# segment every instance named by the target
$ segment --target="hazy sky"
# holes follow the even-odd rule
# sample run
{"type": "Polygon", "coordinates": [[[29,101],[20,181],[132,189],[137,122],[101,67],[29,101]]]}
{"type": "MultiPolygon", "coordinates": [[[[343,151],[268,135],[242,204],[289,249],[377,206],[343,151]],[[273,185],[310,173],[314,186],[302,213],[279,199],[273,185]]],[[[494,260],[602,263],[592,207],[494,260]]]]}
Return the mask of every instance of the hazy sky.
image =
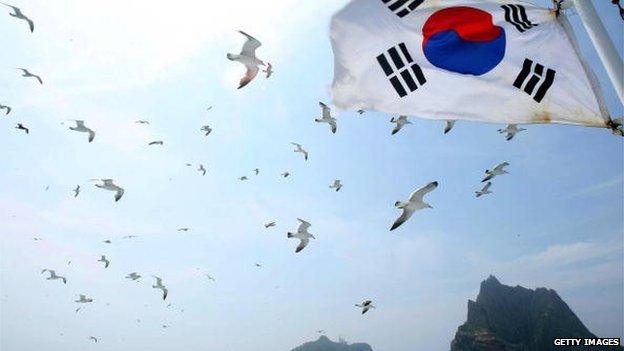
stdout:
{"type": "MultiPolygon", "coordinates": [[[[605,130],[564,126],[531,126],[510,143],[496,132],[498,125],[458,123],[452,133],[443,136],[443,122],[418,120],[393,137],[388,115],[339,113],[339,133],[332,135],[326,125],[316,125],[319,99],[327,102],[333,62],[328,33],[329,19],[347,0],[197,1],[149,1],[17,0],[13,3],[35,20],[35,34],[29,33],[25,24],[0,11],[0,102],[14,106],[13,114],[0,118],[0,275],[0,347],[1,351],[70,350],[288,350],[317,336],[315,330],[325,329],[330,337],[370,343],[376,351],[445,350],[465,317],[467,300],[476,296],[480,281],[494,273],[504,284],[555,288],[591,331],[604,337],[624,336],[623,306],[624,156],[622,141],[605,130]],[[274,77],[258,79],[242,90],[235,90],[243,67],[224,58],[227,52],[239,52],[243,39],[235,30],[243,29],[264,42],[257,55],[275,65],[274,77]],[[394,233],[387,230],[399,213],[392,204],[433,179],[441,185],[428,199],[435,209],[420,212],[394,233]],[[492,196],[474,199],[484,169],[503,161],[511,162],[510,174],[496,180],[492,196]],[[297,216],[309,220],[316,238],[301,254],[294,254],[297,241],[286,238],[286,231],[297,229],[297,216]],[[127,190],[123,200],[114,204],[111,193],[94,188],[90,178],[113,178],[127,190]],[[69,131],[66,119],[82,119],[98,133],[91,145],[85,135],[69,131]],[[150,275],[162,276],[171,293],[166,303],[162,301],[150,275]],[[27,67],[44,78],[44,86],[20,77],[14,67],[27,67]],[[45,280],[40,269],[49,267],[68,277],[68,284],[45,280]],[[369,297],[379,307],[363,317],[354,305],[369,297]],[[311,152],[308,163],[292,151],[291,140],[301,143],[311,152]],[[75,314],[77,294],[86,294],[95,301],[75,314]],[[345,186],[338,194],[327,187],[337,177],[345,186]],[[138,284],[123,278],[133,270],[144,276],[138,284]],[[13,128],[18,121],[32,128],[29,136],[13,128]],[[209,123],[215,130],[207,139],[198,128],[209,123]],[[113,263],[105,270],[97,260],[104,253],[113,263]],[[204,178],[194,168],[201,162],[209,169],[204,178]],[[77,199],[70,192],[79,183],[84,190],[77,199]],[[165,147],[147,147],[152,140],[165,140],[165,147]],[[277,227],[265,231],[263,222],[277,220],[277,227]],[[132,123],[138,118],[152,121],[148,127],[132,123]],[[101,338],[97,346],[86,339],[92,335],[101,338]],[[278,175],[287,169],[293,174],[286,180],[278,175]],[[192,228],[187,234],[175,231],[179,226],[192,228]],[[202,273],[214,275],[216,282],[209,282],[202,273]],[[126,235],[139,235],[134,240],[120,239],[126,235]],[[247,174],[249,183],[236,180],[247,174]]],[[[575,14],[570,15],[585,55],[601,79],[611,113],[620,117],[624,112],[575,14]]],[[[622,22],[610,1],[594,1],[622,55],[622,22]]]]}

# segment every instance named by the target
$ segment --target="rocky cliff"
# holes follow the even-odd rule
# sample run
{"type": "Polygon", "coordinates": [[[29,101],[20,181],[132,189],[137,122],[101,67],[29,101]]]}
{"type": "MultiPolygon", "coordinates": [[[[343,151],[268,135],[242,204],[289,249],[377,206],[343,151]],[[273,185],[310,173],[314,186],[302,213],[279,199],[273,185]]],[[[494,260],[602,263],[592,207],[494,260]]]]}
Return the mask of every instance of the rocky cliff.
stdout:
{"type": "Polygon", "coordinates": [[[373,351],[370,345],[363,343],[358,343],[349,345],[345,342],[338,342],[340,343],[333,342],[325,336],[321,336],[317,341],[311,342],[306,343],[292,350],[293,351],[373,351]]]}
{"type": "MultiPolygon", "coordinates": [[[[451,351],[526,351],[581,350],[581,348],[567,347],[555,348],[552,341],[556,338],[592,338],[596,337],[585,326],[554,290],[540,288],[533,290],[524,288],[519,286],[513,287],[503,285],[495,277],[491,276],[481,283],[480,291],[476,301],[468,301],[468,314],[466,323],[459,327],[455,337],[451,344],[451,351]]],[[[621,348],[600,348],[600,350],[621,350],[621,348]]]]}

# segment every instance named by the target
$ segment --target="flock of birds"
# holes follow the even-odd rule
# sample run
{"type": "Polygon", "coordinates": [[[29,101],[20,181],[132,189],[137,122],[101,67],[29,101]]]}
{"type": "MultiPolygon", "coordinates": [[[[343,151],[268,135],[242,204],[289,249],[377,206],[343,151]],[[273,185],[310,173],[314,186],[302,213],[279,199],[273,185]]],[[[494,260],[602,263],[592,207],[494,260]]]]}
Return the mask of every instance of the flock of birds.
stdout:
{"type": "MultiPolygon", "coordinates": [[[[238,31],[247,38],[239,54],[227,54],[228,59],[243,64],[246,68],[246,72],[240,80],[238,89],[245,87],[254,80],[259,73],[261,65],[266,78],[270,78],[274,71],[272,65],[261,60],[256,57],[256,50],[262,45],[260,41],[243,31],[238,31]]],[[[412,193],[406,201],[396,201],[395,206],[401,213],[391,226],[390,231],[395,230],[411,218],[414,212],[434,207],[424,201],[425,196],[439,187],[438,181],[433,181],[412,193]]],[[[287,233],[287,238],[295,239],[300,241],[294,251],[298,253],[305,249],[315,236],[309,232],[312,223],[298,217],[299,225],[296,231],[287,233]]],[[[504,162],[497,165],[491,170],[486,170],[482,183],[485,183],[482,189],[475,192],[477,198],[491,194],[492,181],[495,177],[507,174],[506,168],[510,163],[504,162]]],[[[120,201],[126,191],[112,179],[90,179],[96,183],[94,187],[114,193],[114,202],[120,201]]],[[[332,114],[331,108],[323,102],[318,102],[321,109],[321,116],[314,121],[318,123],[326,123],[330,128],[331,133],[336,133],[338,129],[338,121],[332,114]]],[[[71,120],[76,124],[68,130],[87,134],[89,143],[93,142],[96,137],[96,131],[88,127],[83,120],[71,120]]],[[[412,124],[407,116],[394,117],[389,121],[395,125],[391,132],[394,136],[406,126],[412,124]]],[[[519,133],[526,130],[510,123],[505,129],[498,129],[499,133],[504,134],[507,141],[511,140],[519,133]]],[[[34,31],[34,24],[32,20],[25,16],[19,8],[0,2],[14,11],[9,15],[24,21],[28,24],[30,31],[34,31]]],[[[166,300],[169,292],[161,277],[153,276],[155,282],[152,288],[162,293],[162,300],[166,300]]],[[[40,274],[49,273],[47,280],[58,280],[67,285],[67,278],[58,274],[52,269],[43,269],[40,274]]],[[[37,75],[24,68],[18,68],[22,73],[22,77],[36,80],[39,84],[43,84],[43,79],[37,75]]],[[[292,142],[294,148],[293,152],[300,153],[306,162],[309,158],[309,153],[300,143],[292,142]]],[[[365,300],[360,304],[354,306],[361,308],[362,315],[375,307],[371,300],[365,300]]],[[[341,179],[336,179],[328,187],[337,192],[341,190],[343,186],[341,179]]],[[[92,303],[93,299],[81,293],[75,303],[84,304],[92,303]]],[[[132,281],[137,281],[143,277],[137,272],[131,272],[124,277],[132,281]]],[[[443,134],[449,133],[454,128],[455,120],[447,120],[443,134]]],[[[209,136],[213,130],[209,125],[204,125],[199,129],[205,136],[209,136]]],[[[102,263],[104,268],[108,268],[111,263],[103,254],[97,262],[102,263]]],[[[30,129],[19,122],[15,128],[30,135],[30,129]]],[[[0,104],[0,110],[6,111],[4,115],[8,115],[14,110],[9,106],[0,104]]],[[[149,142],[148,146],[163,146],[165,141],[158,140],[149,142]]],[[[203,164],[199,164],[197,170],[204,177],[207,171],[203,164]]],[[[73,196],[78,197],[81,192],[81,186],[77,185],[73,190],[73,196]]],[[[275,220],[263,224],[266,229],[277,226],[275,220]]],[[[151,124],[146,120],[138,120],[134,123],[145,125],[151,124]]],[[[288,171],[281,173],[282,178],[287,178],[292,174],[288,171]]],[[[100,339],[90,335],[89,340],[97,343],[100,339]]],[[[241,181],[248,181],[249,177],[244,176],[237,178],[241,181]]],[[[188,232],[190,228],[179,228],[178,232],[188,232]]],[[[261,172],[259,168],[252,170],[256,176],[261,172]]],[[[205,274],[208,279],[215,280],[211,275],[205,274]]],[[[366,111],[358,110],[360,115],[366,111]]],[[[110,244],[110,239],[103,242],[110,244]]],[[[127,236],[123,238],[131,238],[135,236],[127,236]]],[[[257,268],[262,266],[256,262],[257,268]]],[[[42,238],[33,238],[37,241],[42,238]]],[[[185,165],[191,167],[191,163],[185,165]]],[[[212,109],[211,105],[208,110],[212,109]]]]}

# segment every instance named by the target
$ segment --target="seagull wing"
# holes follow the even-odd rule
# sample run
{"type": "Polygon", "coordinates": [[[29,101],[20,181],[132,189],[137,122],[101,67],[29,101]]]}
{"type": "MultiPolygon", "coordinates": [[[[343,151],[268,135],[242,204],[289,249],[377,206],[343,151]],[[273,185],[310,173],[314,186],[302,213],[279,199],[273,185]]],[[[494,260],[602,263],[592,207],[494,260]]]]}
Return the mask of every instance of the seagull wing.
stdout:
{"type": "Polygon", "coordinates": [[[116,202],[120,200],[124,194],[124,189],[120,187],[116,187],[116,193],[114,198],[116,202]]]}
{"type": "Polygon", "coordinates": [[[166,300],[168,293],[168,289],[166,288],[161,289],[163,290],[163,300],[166,300]]]}
{"type": "Polygon", "coordinates": [[[247,41],[244,44],[241,53],[241,55],[250,56],[255,57],[255,53],[256,49],[262,45],[261,42],[256,39],[248,34],[242,31],[238,31],[240,33],[246,37],[247,37],[247,41]]]}
{"type": "Polygon", "coordinates": [[[300,240],[300,244],[297,247],[295,252],[298,253],[304,249],[308,244],[309,243],[309,239],[307,238],[305,238],[300,240]]]}
{"type": "Polygon", "coordinates": [[[255,66],[247,66],[246,64],[247,70],[245,76],[241,79],[239,85],[238,89],[240,89],[244,87],[250,83],[257,75],[259,71],[259,68],[255,66]]]}
{"type": "Polygon", "coordinates": [[[509,163],[507,162],[505,162],[500,164],[495,167],[494,171],[503,171],[505,167],[509,166],[509,163]]]}
{"type": "Polygon", "coordinates": [[[402,125],[398,123],[397,124],[393,130],[392,133],[392,135],[394,135],[400,131],[402,127],[402,125]]]}
{"type": "Polygon", "coordinates": [[[492,184],[491,182],[487,182],[489,183],[485,183],[487,184],[483,187],[482,192],[487,192],[490,188],[492,184]]]}
{"type": "Polygon", "coordinates": [[[402,213],[400,217],[396,219],[391,228],[390,231],[394,230],[400,226],[411,217],[414,212],[415,211],[407,208],[404,208],[402,213]]]}
{"type": "Polygon", "coordinates": [[[308,232],[307,231],[307,229],[311,227],[311,224],[308,222],[304,220],[298,218],[298,221],[301,223],[297,231],[300,233],[308,232]]]}
{"type": "Polygon", "coordinates": [[[444,132],[444,134],[446,134],[450,132],[453,128],[456,121],[454,120],[450,120],[446,121],[446,126],[444,132]]]}
{"type": "Polygon", "coordinates": [[[337,130],[337,125],[336,120],[332,118],[329,122],[328,122],[331,128],[332,133],[334,133],[335,134],[337,130]]]}
{"type": "Polygon", "coordinates": [[[95,137],[95,132],[93,130],[89,129],[87,129],[87,131],[89,134],[89,138],[88,140],[90,144],[94,139],[95,137]]]}
{"type": "Polygon", "coordinates": [[[322,109],[322,117],[325,119],[332,118],[331,115],[331,110],[327,105],[322,102],[319,102],[319,104],[322,109]]]}
{"type": "Polygon", "coordinates": [[[24,17],[27,22],[28,22],[29,26],[31,32],[34,32],[34,24],[32,20],[26,17],[24,17]]]}
{"type": "Polygon", "coordinates": [[[437,188],[439,182],[435,181],[428,184],[422,188],[412,193],[409,200],[411,202],[422,202],[424,195],[425,195],[437,188]]]}

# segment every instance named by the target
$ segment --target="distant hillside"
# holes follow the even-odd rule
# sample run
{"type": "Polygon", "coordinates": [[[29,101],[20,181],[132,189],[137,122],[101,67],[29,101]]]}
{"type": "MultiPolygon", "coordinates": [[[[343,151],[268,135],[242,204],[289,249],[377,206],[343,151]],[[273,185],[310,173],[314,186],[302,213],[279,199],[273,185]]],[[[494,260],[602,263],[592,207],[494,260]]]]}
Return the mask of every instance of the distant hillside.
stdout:
{"type": "MultiPolygon", "coordinates": [[[[476,301],[468,301],[468,314],[466,323],[459,327],[455,337],[451,344],[451,351],[529,351],[582,350],[574,347],[553,347],[553,339],[558,338],[592,338],[596,337],[583,324],[575,314],[554,290],[539,288],[535,290],[527,289],[519,286],[513,287],[503,285],[495,277],[490,276],[487,280],[483,281],[476,301]]],[[[600,348],[600,350],[622,350],[621,346],[610,348],[600,348]]]]}
{"type": "Polygon", "coordinates": [[[317,341],[311,342],[306,343],[292,350],[293,351],[373,351],[370,345],[363,343],[358,343],[349,345],[343,342],[341,343],[332,342],[330,339],[325,336],[321,336],[317,341]]]}

